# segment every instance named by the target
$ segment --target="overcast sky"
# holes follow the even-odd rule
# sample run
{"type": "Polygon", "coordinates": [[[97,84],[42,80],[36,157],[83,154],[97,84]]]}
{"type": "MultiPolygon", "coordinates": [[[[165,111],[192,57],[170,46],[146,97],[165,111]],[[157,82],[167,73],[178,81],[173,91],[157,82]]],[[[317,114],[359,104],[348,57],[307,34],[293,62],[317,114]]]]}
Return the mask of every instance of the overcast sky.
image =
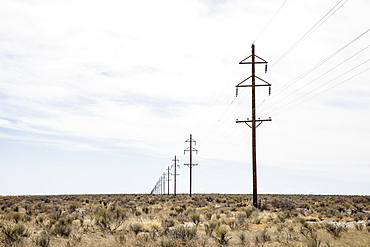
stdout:
{"type": "Polygon", "coordinates": [[[234,121],[251,118],[251,99],[250,88],[239,88],[238,98],[234,86],[251,75],[251,66],[238,63],[251,54],[251,44],[255,44],[256,54],[268,62],[267,74],[263,65],[257,65],[257,75],[272,85],[270,97],[268,87],[257,87],[257,117],[263,119],[271,117],[272,121],[261,124],[257,130],[258,193],[339,194],[370,194],[370,80],[370,16],[370,2],[366,0],[286,0],[156,0],[123,1],[115,0],[98,1],[92,0],[55,1],[45,0],[1,0],[0,5],[0,195],[32,194],[119,193],[149,193],[176,155],[180,162],[177,193],[187,193],[189,185],[189,170],[183,163],[189,163],[189,153],[184,154],[190,133],[197,142],[193,162],[198,164],[193,170],[193,193],[252,193],[251,161],[251,129],[246,125],[234,121]]]}

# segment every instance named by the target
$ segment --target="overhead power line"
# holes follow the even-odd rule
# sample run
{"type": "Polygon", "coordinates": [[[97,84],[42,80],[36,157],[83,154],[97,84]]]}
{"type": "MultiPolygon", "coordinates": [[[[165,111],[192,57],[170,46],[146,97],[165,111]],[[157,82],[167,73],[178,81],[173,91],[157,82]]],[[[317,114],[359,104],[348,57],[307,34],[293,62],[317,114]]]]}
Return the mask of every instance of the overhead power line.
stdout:
{"type": "MultiPolygon", "coordinates": [[[[345,4],[349,0],[341,0],[333,6],[321,19],[302,36],[295,44],[291,47],[276,61],[273,64],[270,68],[278,63],[294,49],[303,41],[308,37],[322,25],[345,4]]],[[[220,121],[222,118],[231,107],[235,100],[235,97],[221,115],[221,116],[213,126],[201,140],[200,142],[202,142],[208,138],[215,130],[220,125],[220,121]]],[[[207,113],[202,119],[194,130],[196,130],[206,118],[214,107],[217,102],[223,93],[230,82],[231,78],[236,74],[236,70],[228,82],[207,113]]],[[[273,20],[285,4],[288,1],[284,1],[283,3],[264,29],[260,32],[259,37],[267,27],[273,20]]],[[[267,100],[265,99],[256,107],[258,107],[267,100]]],[[[316,68],[309,72],[308,73],[312,72],[313,70],[322,65],[323,64],[319,64],[316,68]]],[[[250,95],[247,95],[243,98],[246,98],[250,95]]],[[[305,76],[303,74],[302,78],[305,76]]]]}
{"type": "Polygon", "coordinates": [[[370,68],[368,68],[364,70],[349,78],[340,82],[321,92],[303,101],[298,103],[299,104],[293,105],[293,106],[279,112],[273,115],[278,115],[290,109],[295,107],[320,95],[342,84],[364,73],[370,70],[370,68]]]}
{"type": "MultiPolygon", "coordinates": [[[[323,87],[345,75],[351,72],[359,67],[364,64],[370,61],[370,59],[368,59],[360,64],[345,72],[333,79],[327,82],[299,97],[274,110],[271,112],[269,113],[271,114],[276,111],[285,107],[307,96],[323,87]]],[[[294,107],[298,105],[302,104],[302,103],[319,95],[347,81],[367,71],[369,69],[367,69],[363,71],[335,85],[301,102],[295,105],[294,106],[294,107]]],[[[283,110],[274,115],[277,115],[285,111],[286,110],[283,110]]],[[[290,109],[293,108],[293,107],[288,108],[290,109]]]]}
{"type": "Polygon", "coordinates": [[[328,11],[316,24],[312,27],[295,43],[280,57],[270,66],[270,70],[271,69],[283,59],[293,50],[302,42],[314,32],[324,23],[344,5],[348,0],[346,0],[343,4],[338,7],[338,5],[344,0],[340,0],[337,4],[328,11]]]}
{"type": "Polygon", "coordinates": [[[370,29],[368,29],[362,33],[358,36],[336,51],[311,68],[296,78],[279,89],[277,89],[273,96],[270,99],[270,100],[275,97],[298,81],[314,71],[328,61],[337,55],[345,49],[351,45],[362,37],[367,33],[370,31],[370,29]]]}
{"type": "MultiPolygon", "coordinates": [[[[361,38],[370,31],[370,29],[368,29],[362,33],[358,36],[330,55],[311,68],[306,71],[276,91],[271,97],[267,98],[260,103],[257,107],[259,108],[263,104],[267,102],[269,102],[275,98],[287,89],[308,75],[324,64],[331,59],[347,48],[361,38]]],[[[369,45],[343,61],[320,76],[314,80],[306,84],[302,87],[296,90],[295,92],[298,91],[312,83],[314,81],[327,74],[347,61],[366,50],[370,45],[369,45]]],[[[273,104],[271,104],[260,111],[265,111],[273,106],[274,106],[282,100],[293,94],[294,93],[290,93],[289,95],[278,101],[273,104]]]]}
{"type": "Polygon", "coordinates": [[[288,0],[285,0],[283,3],[273,16],[267,24],[262,30],[257,37],[254,42],[255,44],[258,39],[267,28],[271,23],[283,7],[287,1],[288,0]]]}

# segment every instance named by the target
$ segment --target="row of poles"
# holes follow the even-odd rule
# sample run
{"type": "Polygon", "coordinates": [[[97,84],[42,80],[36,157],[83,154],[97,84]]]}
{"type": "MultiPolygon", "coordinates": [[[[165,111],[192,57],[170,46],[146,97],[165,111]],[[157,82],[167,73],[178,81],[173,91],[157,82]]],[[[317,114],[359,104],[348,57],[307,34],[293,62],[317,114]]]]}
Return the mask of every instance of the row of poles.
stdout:
{"type": "MultiPolygon", "coordinates": [[[[267,119],[262,119],[256,117],[256,97],[255,95],[256,87],[263,86],[269,86],[269,96],[271,92],[271,84],[264,80],[256,76],[255,66],[259,64],[265,65],[265,72],[267,72],[267,61],[263,59],[255,54],[255,46],[256,45],[252,44],[252,54],[246,58],[242,60],[239,64],[246,64],[251,65],[251,76],[250,76],[238,84],[236,86],[236,96],[238,96],[238,91],[239,87],[250,87],[252,92],[252,100],[251,104],[252,108],[252,118],[250,121],[249,119],[241,121],[237,119],[235,123],[244,123],[250,127],[252,131],[252,170],[253,174],[252,178],[253,182],[253,205],[258,208],[257,189],[257,166],[256,143],[256,130],[263,122],[267,121],[271,121],[271,118],[267,119]]],[[[184,154],[188,151],[190,154],[190,164],[183,164],[190,168],[190,190],[189,194],[192,195],[192,168],[198,164],[192,164],[192,155],[193,151],[199,152],[192,146],[196,144],[195,140],[192,139],[192,135],[190,133],[190,138],[185,142],[189,142],[189,147],[184,150],[184,154]]],[[[165,194],[166,173],[163,173],[151,193],[154,194],[165,194]]],[[[174,193],[176,196],[176,176],[179,174],[176,174],[176,162],[177,160],[175,155],[175,162],[174,169],[175,167],[174,178],[174,193]]],[[[168,166],[167,171],[168,193],[169,195],[169,181],[170,169],[168,166]]]]}
{"type": "MultiPolygon", "coordinates": [[[[163,172],[151,192],[151,194],[170,194],[170,181],[172,181],[169,176],[173,176],[174,186],[174,191],[173,193],[176,197],[176,184],[177,186],[176,177],[181,174],[177,174],[177,168],[180,168],[179,164],[179,161],[176,156],[175,156],[173,160],[171,161],[175,162],[170,166],[168,166],[165,172],[163,172]],[[167,193],[166,190],[166,182],[167,184],[167,193]],[[173,171],[173,173],[170,172],[173,171]]],[[[187,166],[188,166],[190,171],[189,175],[190,179],[189,186],[189,195],[191,198],[192,194],[192,170],[193,166],[197,166],[199,164],[193,164],[192,160],[193,152],[199,153],[197,152],[199,151],[192,146],[196,146],[196,141],[192,138],[192,134],[190,134],[190,138],[185,141],[189,143],[189,147],[188,147],[184,150],[184,154],[187,152],[189,152],[190,161],[189,164],[183,164],[187,166]]]]}

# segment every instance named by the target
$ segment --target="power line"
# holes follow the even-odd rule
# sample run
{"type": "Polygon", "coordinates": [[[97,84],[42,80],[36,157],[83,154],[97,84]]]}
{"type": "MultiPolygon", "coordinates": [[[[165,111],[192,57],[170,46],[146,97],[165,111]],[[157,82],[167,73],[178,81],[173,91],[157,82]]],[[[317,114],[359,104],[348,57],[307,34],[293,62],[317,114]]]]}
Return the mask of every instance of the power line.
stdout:
{"type": "Polygon", "coordinates": [[[267,24],[262,30],[257,37],[254,42],[255,44],[258,39],[266,29],[274,19],[276,16],[280,11],[287,1],[288,0],[285,0],[283,3],[273,16],[267,24]]]}
{"type": "Polygon", "coordinates": [[[228,86],[234,76],[239,68],[240,67],[236,67],[235,71],[234,72],[228,81],[225,85],[221,92],[216,99],[205,115],[203,117],[201,120],[193,130],[194,133],[195,131],[195,130],[199,128],[199,127],[210,113],[211,111],[214,107],[224,92],[225,90],[228,86]]]}
{"type": "MultiPolygon", "coordinates": [[[[365,61],[342,74],[331,80],[308,92],[305,94],[289,102],[282,106],[277,109],[273,110],[270,114],[293,103],[302,98],[314,92],[328,84],[347,74],[352,71],[364,64],[370,61],[370,59],[369,59],[365,61]]],[[[365,70],[361,72],[350,78],[345,80],[338,84],[325,90],[324,91],[305,100],[304,101],[297,104],[298,105],[323,93],[351,79],[367,71],[368,70],[365,70]]],[[[281,111],[274,115],[277,115],[286,110],[282,110],[284,111],[281,111]]],[[[294,107],[291,107],[288,109],[292,108],[294,107]]]]}
{"type": "MultiPolygon", "coordinates": [[[[338,5],[344,0],[341,0],[335,5],[310,29],[290,48],[275,62],[272,64],[275,65],[287,55],[305,39],[310,35],[335,13],[345,4],[348,0],[347,0],[338,7],[338,5]]],[[[230,104],[228,106],[219,119],[208,132],[206,135],[201,141],[202,142],[214,131],[219,124],[222,118],[230,108],[233,103],[234,103],[235,99],[235,97],[230,104]]],[[[200,123],[204,121],[204,120],[213,108],[223,92],[230,81],[229,81],[210,109],[198,125],[197,128],[199,127],[200,123]]],[[[260,36],[263,32],[272,21],[274,18],[285,4],[287,0],[285,0],[281,6],[267,25],[267,26],[261,31],[260,36]]],[[[317,67],[313,68],[312,71],[306,72],[308,74],[305,74],[300,78],[295,79],[298,80],[310,73],[318,67],[322,65],[325,61],[323,61],[322,64],[318,64],[317,67]]],[[[266,101],[266,99],[265,99],[256,107],[258,107],[266,101]]],[[[359,38],[366,33],[367,32],[365,32],[357,38],[358,39],[359,38]]],[[[247,94],[244,98],[248,98],[247,94]]],[[[328,60],[332,57],[330,57],[326,59],[328,60]]],[[[353,43],[356,39],[352,41],[352,43],[353,43]]],[[[347,46],[351,44],[351,42],[347,45],[347,46]]],[[[236,71],[235,71],[232,77],[233,77],[236,71]]],[[[343,50],[346,46],[342,48],[343,50]]],[[[333,56],[337,54],[333,54],[332,56],[333,56]]],[[[295,82],[293,80],[292,84],[295,82]]],[[[341,50],[337,51],[339,53],[340,51],[341,50]]],[[[278,92],[279,94],[279,89],[278,92]]]]}
{"type": "Polygon", "coordinates": [[[370,47],[370,45],[368,45],[368,46],[364,48],[360,51],[343,61],[335,66],[318,77],[308,83],[297,89],[296,90],[285,97],[286,98],[301,90],[306,87],[313,83],[315,81],[319,79],[325,75],[329,73],[340,66],[341,65],[348,61],[357,55],[361,53],[365,50],[370,47]]]}
{"type": "MultiPolygon", "coordinates": [[[[329,19],[333,15],[341,8],[343,7],[348,0],[345,1],[341,0],[336,4],[310,29],[290,48],[273,64],[275,65],[279,62],[308,37],[329,19]]],[[[232,113],[227,114],[232,108],[232,112],[234,112],[240,105],[235,106],[234,102],[236,98],[234,98],[221,115],[213,126],[208,132],[205,137],[202,138],[201,142],[205,141],[210,135],[224,123],[224,116],[230,116],[232,113]],[[234,108],[230,107],[234,104],[234,108]]],[[[230,133],[234,135],[235,131],[229,132],[229,126],[217,139],[216,141],[211,143],[212,147],[216,146],[216,148],[212,149],[208,146],[204,153],[210,154],[216,152],[215,150],[219,149],[222,147],[218,145],[220,140],[224,140],[223,138],[226,134],[230,139],[230,133]],[[213,150],[210,153],[209,150],[213,150]]],[[[226,84],[225,87],[218,97],[210,109],[197,126],[196,130],[200,125],[204,121],[216,104],[219,99],[227,86],[226,84]]],[[[286,1],[285,0],[273,17],[265,27],[260,33],[257,38],[264,32],[271,23],[276,16],[284,5],[285,5],[286,1]]],[[[258,106],[258,107],[267,100],[265,98],[258,106]]],[[[323,64],[319,64],[316,68],[309,72],[310,73],[318,67],[323,64]]],[[[232,139],[231,142],[235,141],[235,139],[232,139]]],[[[233,77],[236,72],[236,70],[232,76],[233,77]]],[[[249,96],[247,94],[245,98],[249,96]]]]}
{"type": "Polygon", "coordinates": [[[328,11],[316,24],[312,27],[295,43],[280,57],[270,66],[270,70],[284,58],[294,49],[302,42],[308,37],[315,31],[324,23],[334,14],[345,4],[348,0],[347,0],[341,5],[336,9],[336,7],[344,0],[340,0],[337,4],[328,11]]]}
{"type": "Polygon", "coordinates": [[[270,100],[278,95],[282,92],[284,91],[295,83],[309,74],[328,61],[335,56],[348,47],[362,37],[367,33],[370,31],[370,29],[368,29],[339,49],[330,55],[314,66],[296,78],[279,89],[277,89],[273,96],[270,99],[270,100]]]}
{"type": "MultiPolygon", "coordinates": [[[[348,58],[344,60],[321,75],[316,78],[312,80],[308,83],[297,89],[293,92],[289,94],[282,99],[274,103],[273,105],[271,104],[265,108],[260,111],[263,112],[272,107],[273,106],[274,106],[283,100],[287,99],[289,97],[295,93],[310,85],[311,84],[324,76],[340,66],[351,59],[360,54],[364,51],[370,47],[370,45],[367,46],[359,51],[348,58]]],[[[260,106],[262,103],[259,105],[260,106]]]]}
{"type": "Polygon", "coordinates": [[[349,78],[340,82],[341,83],[336,84],[329,88],[303,101],[291,107],[281,111],[273,115],[278,115],[284,112],[301,104],[326,92],[352,79],[364,73],[369,70],[370,70],[370,68],[368,68],[364,70],[349,78]]]}

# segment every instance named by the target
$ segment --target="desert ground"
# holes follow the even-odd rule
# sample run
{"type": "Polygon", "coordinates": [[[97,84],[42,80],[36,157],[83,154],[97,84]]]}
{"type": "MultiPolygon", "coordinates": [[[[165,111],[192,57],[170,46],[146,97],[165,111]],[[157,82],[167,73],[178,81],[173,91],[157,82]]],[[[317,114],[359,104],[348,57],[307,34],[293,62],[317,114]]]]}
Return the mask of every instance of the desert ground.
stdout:
{"type": "Polygon", "coordinates": [[[161,246],[165,247],[176,246],[334,246],[370,246],[370,196],[312,195],[259,195],[259,209],[252,206],[251,195],[221,194],[195,194],[191,197],[184,194],[175,195],[119,194],[105,195],[0,196],[0,246],[161,246]]]}

